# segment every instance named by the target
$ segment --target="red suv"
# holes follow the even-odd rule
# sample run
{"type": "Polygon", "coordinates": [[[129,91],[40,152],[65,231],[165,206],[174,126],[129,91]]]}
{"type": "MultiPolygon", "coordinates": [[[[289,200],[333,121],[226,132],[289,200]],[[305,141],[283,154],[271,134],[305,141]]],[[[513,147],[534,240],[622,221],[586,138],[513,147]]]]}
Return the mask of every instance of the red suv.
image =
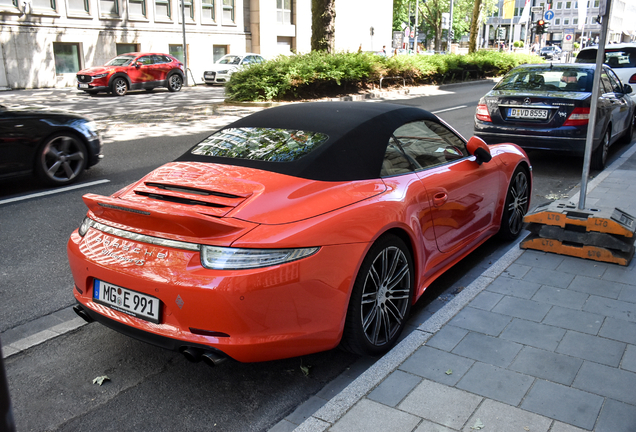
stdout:
{"type": "Polygon", "coordinates": [[[177,92],[182,88],[184,77],[184,66],[179,60],[167,54],[155,53],[127,53],[115,57],[103,66],[93,67],[81,70],[77,73],[78,89],[94,95],[99,92],[110,92],[117,96],[124,96],[129,90],[142,89],[150,91],[156,87],[167,87],[170,92],[177,92]]]}

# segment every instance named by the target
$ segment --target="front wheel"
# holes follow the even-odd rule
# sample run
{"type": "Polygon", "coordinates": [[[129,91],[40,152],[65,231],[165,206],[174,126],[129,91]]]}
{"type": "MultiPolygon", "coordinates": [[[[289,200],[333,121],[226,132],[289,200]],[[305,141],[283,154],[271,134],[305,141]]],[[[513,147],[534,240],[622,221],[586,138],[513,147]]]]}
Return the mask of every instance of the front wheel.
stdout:
{"type": "Polygon", "coordinates": [[[111,90],[114,95],[119,96],[123,96],[127,93],[128,89],[128,85],[127,80],[121,77],[116,77],[113,81],[111,85],[111,90]]]}
{"type": "Polygon", "coordinates": [[[171,92],[177,92],[181,90],[183,82],[183,80],[180,75],[179,75],[175,73],[168,78],[168,90],[171,92]]]}
{"type": "Polygon", "coordinates": [[[518,237],[523,227],[523,219],[528,210],[530,195],[530,183],[529,176],[525,168],[519,166],[515,171],[511,179],[507,193],[503,211],[499,236],[505,240],[513,240],[518,237]]]}
{"type": "Polygon", "coordinates": [[[69,133],[59,133],[48,138],[41,147],[35,162],[35,171],[42,180],[48,184],[53,185],[64,185],[75,181],[85,168],[87,163],[88,155],[85,145],[81,142],[79,138],[69,133]]]}
{"type": "Polygon", "coordinates": [[[414,287],[414,266],[410,251],[401,239],[392,235],[383,236],[372,246],[364,260],[356,279],[350,299],[341,347],[346,350],[360,355],[378,355],[387,352],[396,342],[405,326],[410,310],[414,287]]]}
{"type": "Polygon", "coordinates": [[[608,129],[605,133],[601,142],[597,148],[593,152],[591,156],[590,166],[594,170],[602,171],[605,167],[609,150],[610,142],[610,130],[608,129]]]}

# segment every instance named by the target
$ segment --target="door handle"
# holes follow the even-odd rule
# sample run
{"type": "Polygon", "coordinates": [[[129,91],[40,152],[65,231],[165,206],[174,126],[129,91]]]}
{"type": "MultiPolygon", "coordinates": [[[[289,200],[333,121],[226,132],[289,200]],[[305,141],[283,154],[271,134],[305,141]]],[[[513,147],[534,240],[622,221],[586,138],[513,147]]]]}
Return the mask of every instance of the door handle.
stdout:
{"type": "Polygon", "coordinates": [[[433,198],[433,202],[434,206],[438,207],[443,205],[448,199],[448,196],[446,192],[439,192],[435,194],[433,198]]]}

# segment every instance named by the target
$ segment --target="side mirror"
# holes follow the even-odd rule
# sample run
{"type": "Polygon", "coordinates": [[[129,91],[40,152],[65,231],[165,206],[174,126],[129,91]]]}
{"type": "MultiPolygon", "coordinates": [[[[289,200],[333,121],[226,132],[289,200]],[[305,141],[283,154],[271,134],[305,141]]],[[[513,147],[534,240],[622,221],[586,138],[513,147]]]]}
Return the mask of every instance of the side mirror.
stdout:
{"type": "Polygon", "coordinates": [[[489,162],[492,158],[489,148],[485,141],[477,136],[472,136],[469,140],[466,146],[469,153],[475,156],[476,162],[480,165],[485,162],[489,162]]]}
{"type": "Polygon", "coordinates": [[[142,66],[141,65],[139,62],[135,62],[134,67],[138,69],[142,66]]]}
{"type": "Polygon", "coordinates": [[[631,94],[633,91],[632,87],[628,84],[624,84],[623,87],[623,92],[626,94],[631,94]]]}

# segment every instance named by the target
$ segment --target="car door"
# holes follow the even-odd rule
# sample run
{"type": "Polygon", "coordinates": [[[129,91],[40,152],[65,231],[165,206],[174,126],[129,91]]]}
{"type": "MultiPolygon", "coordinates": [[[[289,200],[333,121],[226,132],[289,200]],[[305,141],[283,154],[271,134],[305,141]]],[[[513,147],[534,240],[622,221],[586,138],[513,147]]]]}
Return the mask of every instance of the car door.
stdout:
{"type": "Polygon", "coordinates": [[[22,115],[6,110],[0,108],[0,177],[11,174],[31,171],[33,167],[33,155],[36,149],[37,141],[37,134],[33,132],[38,130],[38,121],[30,115],[22,115]]]}
{"type": "Polygon", "coordinates": [[[168,73],[170,69],[170,60],[166,57],[162,55],[154,55],[153,58],[152,73],[153,77],[153,81],[162,82],[166,80],[168,73]]]}
{"type": "Polygon", "coordinates": [[[131,82],[131,88],[137,88],[141,87],[143,83],[154,80],[152,78],[152,67],[153,61],[151,55],[145,55],[138,58],[132,65],[129,70],[129,75],[131,82]]]}
{"type": "Polygon", "coordinates": [[[609,68],[604,68],[600,78],[604,93],[600,96],[607,108],[608,114],[611,117],[607,119],[607,123],[611,121],[612,125],[612,140],[618,135],[622,134],[625,129],[628,125],[630,109],[630,104],[625,100],[625,96],[622,92],[622,85],[614,73],[609,68]]]}
{"type": "MultiPolygon", "coordinates": [[[[437,246],[440,252],[451,252],[463,248],[481,238],[484,232],[493,226],[494,216],[499,198],[500,172],[495,163],[477,164],[467,151],[463,140],[443,124],[427,120],[407,124],[395,131],[394,136],[407,153],[419,166],[417,173],[427,192],[431,210],[432,224],[437,246]]],[[[427,221],[422,221],[423,233],[427,221]]]]}

